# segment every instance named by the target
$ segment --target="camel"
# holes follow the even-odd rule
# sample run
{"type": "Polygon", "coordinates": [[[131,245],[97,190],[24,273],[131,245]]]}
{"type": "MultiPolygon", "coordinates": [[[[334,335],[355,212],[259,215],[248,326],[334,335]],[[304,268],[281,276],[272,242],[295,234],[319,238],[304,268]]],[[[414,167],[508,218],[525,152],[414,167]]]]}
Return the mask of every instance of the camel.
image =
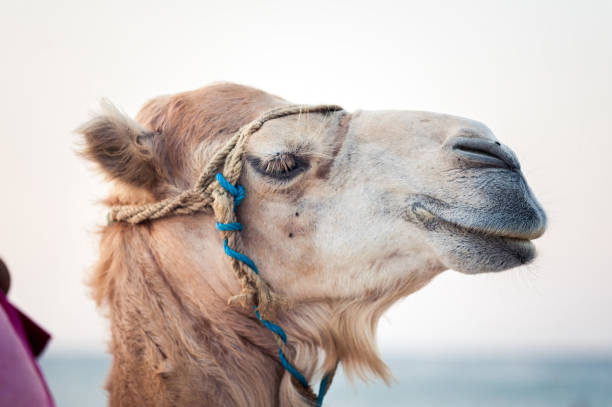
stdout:
{"type": "MultiPolygon", "coordinates": [[[[378,319],[395,302],[421,288],[447,268],[470,274],[502,271],[531,262],[537,255],[532,241],[544,233],[547,217],[526,182],[515,154],[479,122],[443,114],[415,111],[348,111],[334,109],[282,116],[265,122],[251,135],[245,147],[239,181],[247,196],[234,213],[243,225],[241,249],[257,264],[262,281],[286,301],[270,317],[287,335],[286,353],[295,367],[311,384],[341,363],[347,376],[363,378],[374,376],[389,381],[391,374],[379,355],[375,338],[378,319]]],[[[110,350],[114,359],[106,385],[110,406],[310,406],[316,404],[284,368],[279,359],[278,340],[258,319],[251,308],[227,302],[244,288],[232,269],[233,260],[224,253],[224,241],[209,210],[135,223],[111,222],[101,229],[100,256],[89,282],[96,302],[108,314],[112,335],[110,350]]],[[[106,202],[107,206],[148,204],[176,196],[192,187],[215,153],[240,129],[270,110],[290,106],[284,99],[250,87],[224,83],[152,99],[133,120],[106,102],[102,111],[79,129],[84,137],[83,155],[97,164],[114,186],[106,202]]]]}

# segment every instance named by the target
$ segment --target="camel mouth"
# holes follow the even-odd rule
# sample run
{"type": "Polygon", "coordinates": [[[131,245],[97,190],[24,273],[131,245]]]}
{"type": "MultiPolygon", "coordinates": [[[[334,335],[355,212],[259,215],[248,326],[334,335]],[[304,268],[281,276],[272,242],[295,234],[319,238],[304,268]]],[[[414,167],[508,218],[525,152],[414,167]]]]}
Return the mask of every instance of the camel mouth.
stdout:
{"type": "Polygon", "coordinates": [[[449,267],[464,273],[473,274],[484,272],[496,272],[531,263],[536,257],[537,253],[532,240],[542,235],[545,224],[538,218],[524,219],[517,217],[508,222],[485,222],[481,219],[488,219],[479,211],[453,211],[435,210],[439,207],[428,205],[425,201],[420,200],[412,203],[406,212],[405,219],[424,228],[430,240],[442,256],[449,260],[449,267]],[[449,216],[454,212],[456,216],[449,216]]]}
{"type": "Polygon", "coordinates": [[[405,219],[420,224],[428,230],[445,225],[457,228],[460,232],[499,238],[530,241],[539,238],[544,234],[547,224],[546,214],[527,188],[514,194],[509,194],[505,200],[496,197],[478,209],[465,205],[453,205],[428,195],[416,194],[409,197],[406,202],[405,219]]]}
{"type": "Polygon", "coordinates": [[[527,229],[523,228],[517,228],[515,224],[501,225],[496,225],[488,227],[482,227],[471,224],[463,223],[460,221],[455,221],[439,215],[432,214],[438,222],[445,225],[449,229],[454,229],[461,233],[482,236],[482,237],[500,239],[511,243],[524,242],[530,242],[540,237],[544,231],[535,226],[527,229]]]}
{"type": "Polygon", "coordinates": [[[537,255],[536,249],[531,239],[520,237],[516,237],[517,231],[505,229],[501,231],[492,231],[459,224],[455,222],[449,222],[442,218],[436,217],[440,230],[444,230],[447,236],[451,236],[459,248],[450,248],[458,257],[469,258],[472,263],[463,267],[463,261],[452,267],[457,271],[468,274],[476,274],[484,272],[499,272],[512,268],[529,264],[534,261],[537,255]]]}
{"type": "Polygon", "coordinates": [[[499,231],[491,231],[463,225],[440,218],[437,220],[445,225],[447,230],[456,235],[462,235],[463,240],[472,240],[476,246],[480,247],[482,250],[486,250],[490,253],[495,252],[499,255],[507,256],[515,260],[507,263],[507,267],[496,268],[488,271],[502,271],[512,267],[529,264],[535,259],[537,254],[535,246],[531,239],[522,237],[521,231],[514,231],[507,229],[499,231]]]}

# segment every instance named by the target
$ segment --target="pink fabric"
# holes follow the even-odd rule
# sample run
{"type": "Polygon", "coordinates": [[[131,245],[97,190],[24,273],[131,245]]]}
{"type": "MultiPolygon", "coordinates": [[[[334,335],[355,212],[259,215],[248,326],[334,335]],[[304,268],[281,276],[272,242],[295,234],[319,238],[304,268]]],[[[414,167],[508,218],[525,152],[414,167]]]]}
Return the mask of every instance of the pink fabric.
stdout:
{"type": "Polygon", "coordinates": [[[40,353],[49,339],[49,334],[39,327],[12,305],[0,290],[0,406],[23,407],[54,407],[54,403],[43,376],[35,359],[35,355],[40,353]]]}

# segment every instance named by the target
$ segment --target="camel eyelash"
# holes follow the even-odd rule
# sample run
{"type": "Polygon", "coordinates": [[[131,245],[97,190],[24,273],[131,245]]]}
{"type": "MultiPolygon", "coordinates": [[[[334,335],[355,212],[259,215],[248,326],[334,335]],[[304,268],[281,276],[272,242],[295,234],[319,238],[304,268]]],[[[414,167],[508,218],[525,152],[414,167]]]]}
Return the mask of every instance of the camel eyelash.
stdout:
{"type": "Polygon", "coordinates": [[[255,157],[249,156],[246,158],[250,165],[260,174],[279,181],[288,181],[305,171],[309,168],[307,161],[304,158],[291,153],[276,153],[268,159],[263,160],[255,157]]]}

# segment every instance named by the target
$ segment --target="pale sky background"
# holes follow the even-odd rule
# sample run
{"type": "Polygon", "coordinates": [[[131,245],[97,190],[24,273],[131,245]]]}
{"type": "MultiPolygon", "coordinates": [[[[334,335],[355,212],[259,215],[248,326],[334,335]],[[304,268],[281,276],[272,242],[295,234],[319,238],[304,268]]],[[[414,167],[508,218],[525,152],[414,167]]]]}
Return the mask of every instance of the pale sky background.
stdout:
{"type": "Polygon", "coordinates": [[[77,137],[72,131],[96,109],[100,97],[108,97],[132,116],[149,97],[196,88],[214,81],[231,81],[255,86],[300,103],[337,103],[348,109],[411,109],[450,113],[482,121],[518,154],[530,185],[549,214],[549,232],[536,243],[541,255],[534,265],[500,274],[469,276],[449,271],[435,279],[429,286],[393,307],[380,324],[379,339],[382,352],[549,352],[612,353],[612,255],[610,203],[612,196],[612,1],[405,2],[305,1],[291,5],[285,1],[212,1],[174,2],[149,0],[140,2],[24,1],[0,6],[0,186],[0,254],[13,273],[12,300],[55,335],[49,352],[103,351],[107,329],[83,283],[96,257],[96,226],[105,222],[105,209],[95,203],[104,196],[108,186],[74,152],[77,137]]]}

